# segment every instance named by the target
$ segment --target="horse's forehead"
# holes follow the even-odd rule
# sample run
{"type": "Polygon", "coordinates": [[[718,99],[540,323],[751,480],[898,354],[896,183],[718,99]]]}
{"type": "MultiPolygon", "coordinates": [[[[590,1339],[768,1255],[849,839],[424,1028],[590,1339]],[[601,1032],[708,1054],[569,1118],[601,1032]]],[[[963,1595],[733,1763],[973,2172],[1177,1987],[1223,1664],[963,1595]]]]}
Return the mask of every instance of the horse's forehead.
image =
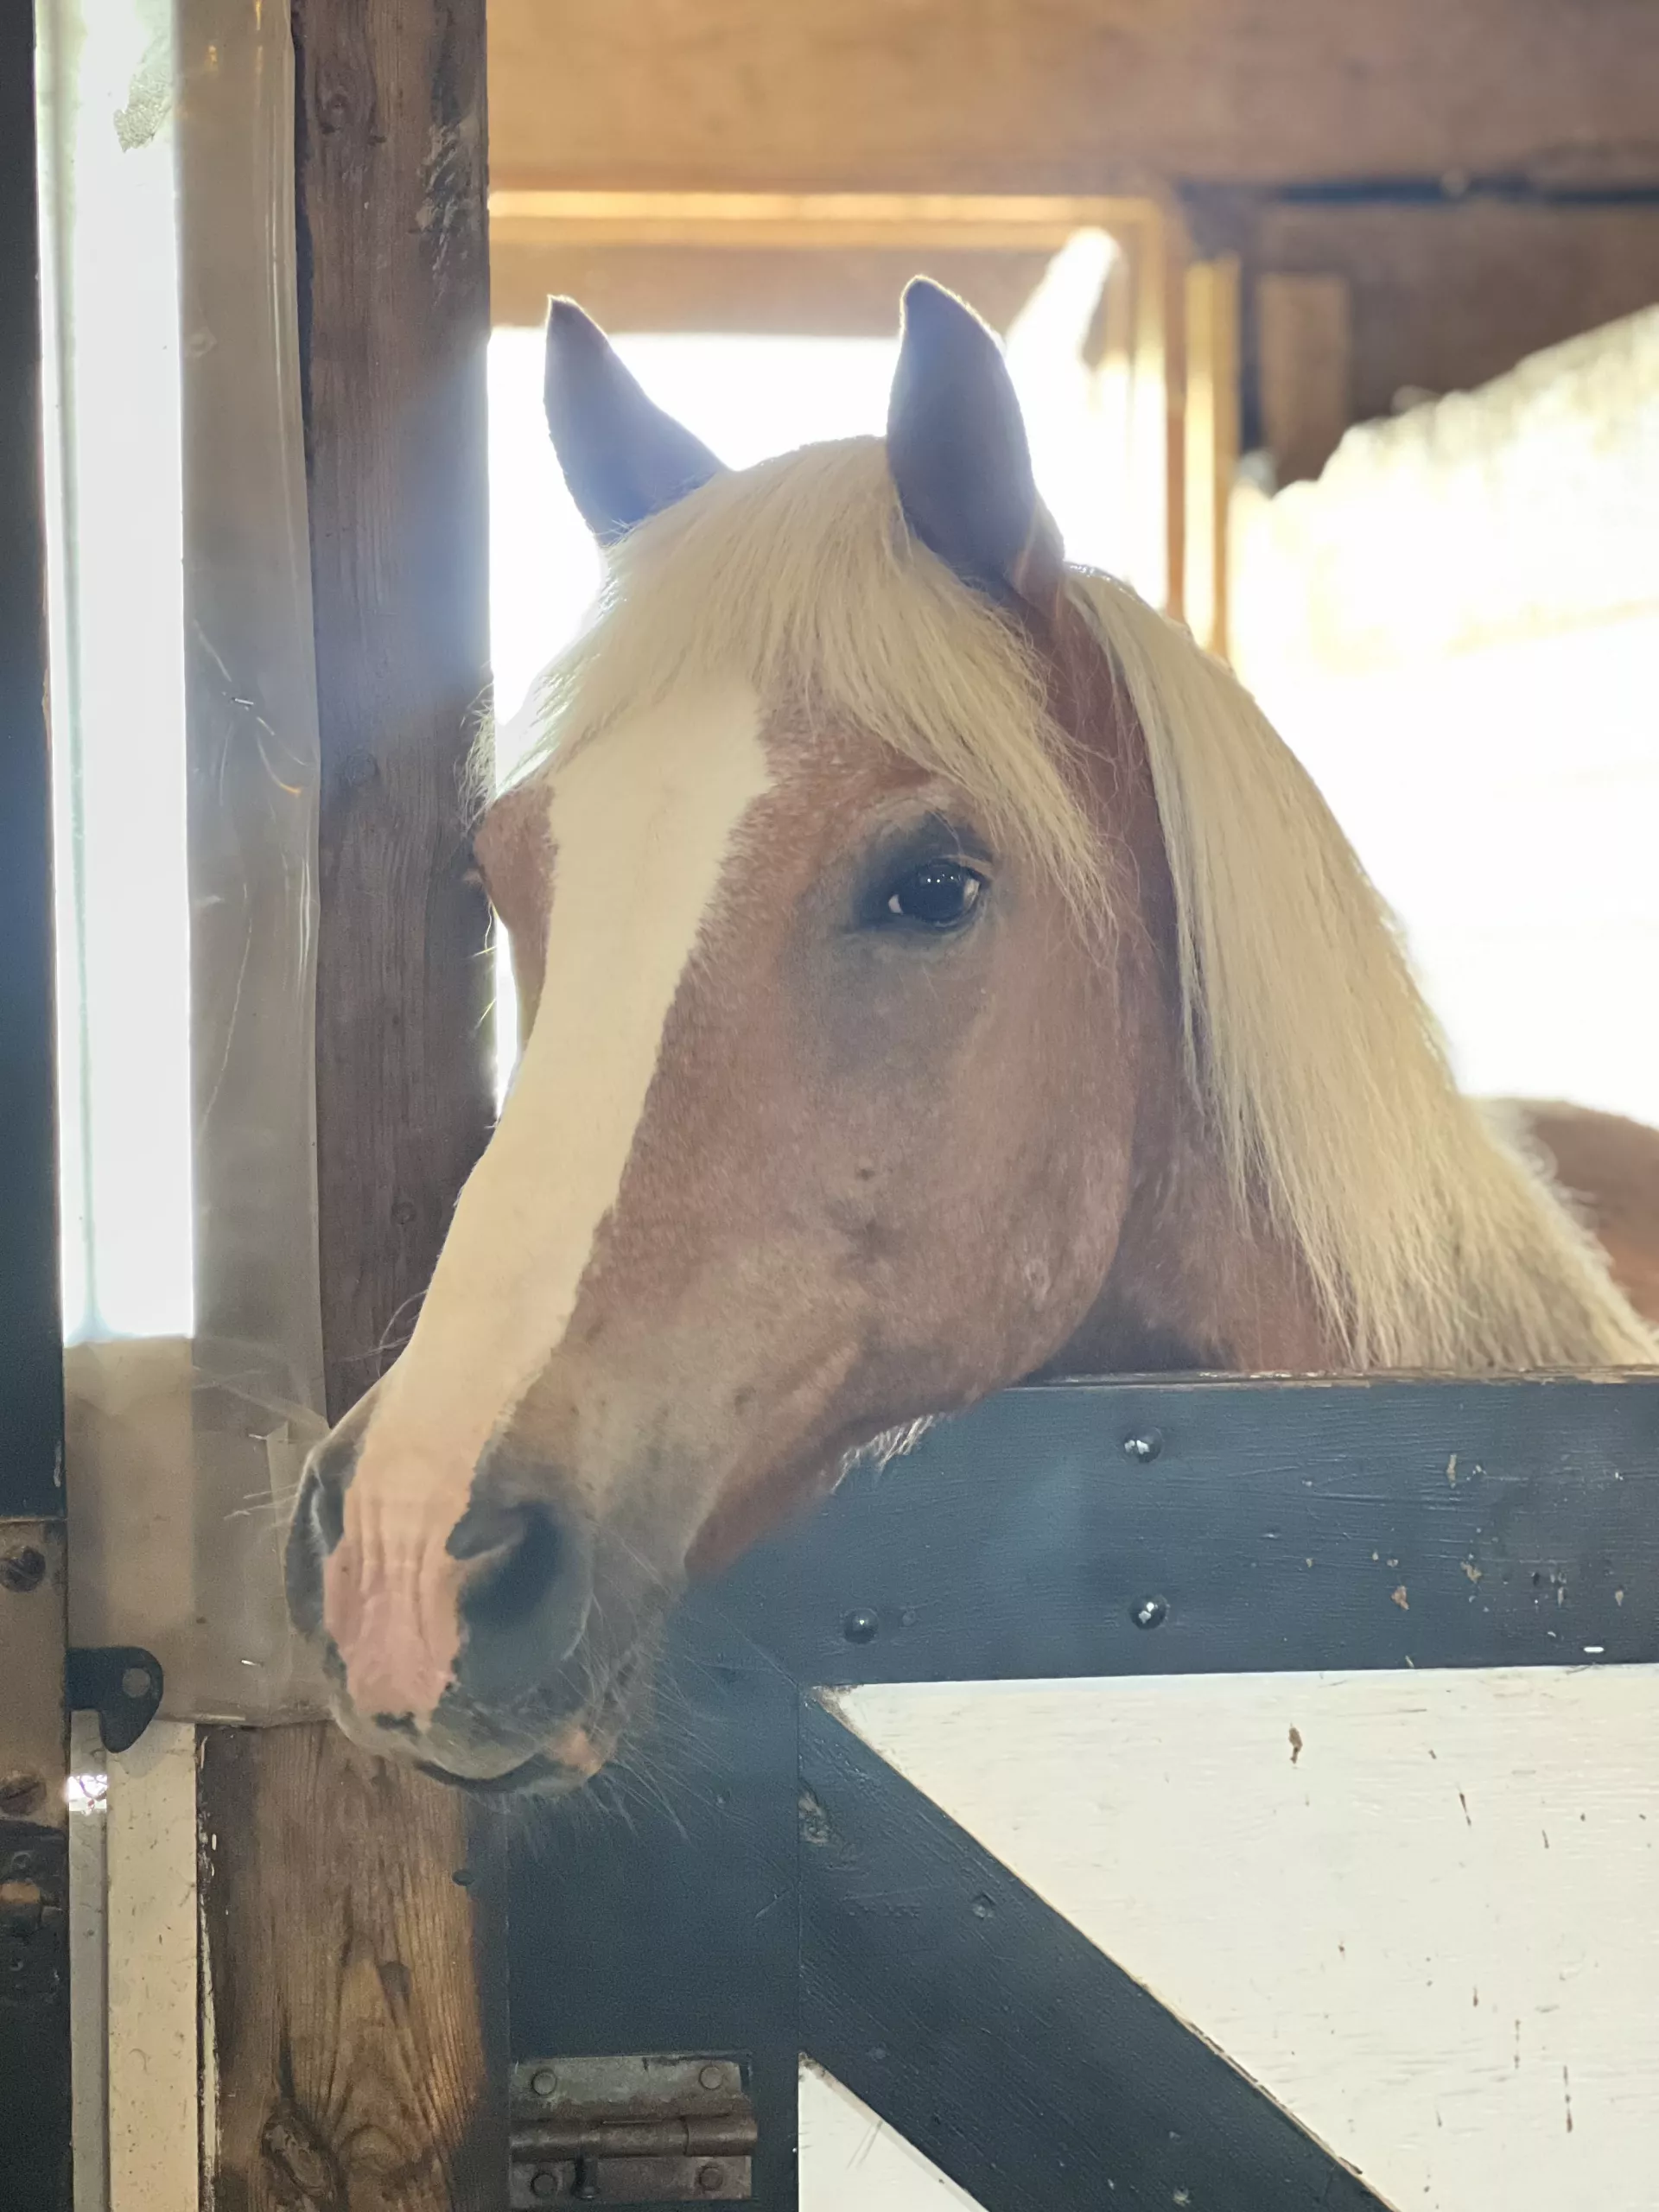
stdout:
{"type": "Polygon", "coordinates": [[[656,736],[646,752],[631,741],[639,725],[623,724],[620,741],[608,733],[586,741],[563,772],[554,763],[501,795],[487,808],[474,837],[474,851],[493,903],[511,931],[545,937],[560,847],[620,828],[653,840],[674,834],[687,796],[758,743],[766,764],[764,843],[772,861],[798,849],[804,861],[872,804],[942,786],[940,779],[854,724],[788,704],[763,709],[748,687],[733,683],[693,687],[647,718],[656,736]]]}

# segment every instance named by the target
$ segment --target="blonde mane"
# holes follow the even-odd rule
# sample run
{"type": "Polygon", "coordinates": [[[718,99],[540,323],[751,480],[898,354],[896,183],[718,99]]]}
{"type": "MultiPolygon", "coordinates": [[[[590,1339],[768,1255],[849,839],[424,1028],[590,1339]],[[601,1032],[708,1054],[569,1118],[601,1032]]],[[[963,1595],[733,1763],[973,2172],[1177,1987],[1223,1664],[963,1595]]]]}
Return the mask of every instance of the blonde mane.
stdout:
{"type": "MultiPolygon", "coordinates": [[[[1176,896],[1188,1077],[1243,1217],[1266,1225],[1299,1254],[1347,1366],[1464,1372],[1651,1363],[1659,1344],[1611,1283],[1601,1255],[1536,1170],[1452,1082],[1441,1036],[1414,982],[1388,912],[1313,784],[1243,688],[1182,631],[1110,578],[1072,571],[1070,596],[1090,622],[1146,739],[1176,896]]],[[[817,446],[716,480],[631,534],[616,550],[593,620],[533,694],[528,774],[695,673],[744,673],[763,698],[866,732],[957,783],[986,811],[988,827],[1052,866],[1078,910],[1101,912],[1101,855],[1075,793],[1066,739],[1045,712],[1042,669],[1017,633],[909,537],[878,439],[817,446]]]]}
{"type": "Polygon", "coordinates": [[[529,775],[690,679],[740,674],[769,702],[788,702],[806,722],[856,728],[960,785],[985,811],[989,829],[1041,856],[1084,910],[1098,899],[1101,871],[1094,836],[1074,797],[1064,760],[1066,741],[1046,714],[1043,669],[1009,626],[993,618],[937,560],[914,544],[901,517],[880,440],[860,438],[816,445],[717,478],[630,533],[612,550],[605,583],[586,628],[538,681],[524,709],[533,732],[522,772],[529,775]]]}

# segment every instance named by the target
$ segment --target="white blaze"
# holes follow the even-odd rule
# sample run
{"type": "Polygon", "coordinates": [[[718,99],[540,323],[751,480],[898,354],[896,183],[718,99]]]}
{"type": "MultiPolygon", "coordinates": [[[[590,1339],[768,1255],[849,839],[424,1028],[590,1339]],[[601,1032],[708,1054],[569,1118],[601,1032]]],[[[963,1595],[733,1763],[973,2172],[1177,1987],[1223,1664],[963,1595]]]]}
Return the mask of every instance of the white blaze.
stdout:
{"type": "Polygon", "coordinates": [[[756,699],[749,687],[733,683],[678,696],[594,738],[549,778],[554,887],[544,981],[533,1027],[493,1138],[467,1185],[410,1344],[385,1382],[347,1498],[348,1515],[380,1560],[363,1564],[401,1581],[392,1554],[410,1564],[442,1544],[465,1509],[474,1468],[487,1439],[564,1338],[599,1229],[615,1203],[658,1063],[667,1019],[744,814],[770,783],[756,699]]]}

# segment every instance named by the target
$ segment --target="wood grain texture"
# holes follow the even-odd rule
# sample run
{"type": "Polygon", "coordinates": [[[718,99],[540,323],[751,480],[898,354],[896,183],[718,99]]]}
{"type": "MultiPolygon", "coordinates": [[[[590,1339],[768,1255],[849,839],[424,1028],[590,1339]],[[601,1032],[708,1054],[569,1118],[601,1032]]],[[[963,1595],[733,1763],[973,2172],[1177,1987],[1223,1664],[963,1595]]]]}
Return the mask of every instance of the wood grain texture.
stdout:
{"type": "Polygon", "coordinates": [[[1185,271],[1186,359],[1185,495],[1186,502],[1185,617],[1195,639],[1206,650],[1225,659],[1228,632],[1228,515],[1239,458],[1239,275],[1236,259],[1228,256],[1218,261],[1192,264],[1185,271]]]}
{"type": "Polygon", "coordinates": [[[490,20],[494,160],[503,173],[538,170],[562,184],[965,189],[1097,189],[1147,167],[1165,175],[1255,179],[1497,167],[1567,147],[1651,142],[1659,102],[1659,25],[1647,0],[1405,0],[1383,11],[1332,8],[1318,0],[1188,0],[1178,8],[1132,0],[842,0],[786,9],[764,0],[494,1],[490,20]]]}
{"type": "Polygon", "coordinates": [[[505,2062],[486,2038],[475,1998],[476,1893],[455,1877],[471,1873],[465,1803],[459,1796],[359,1751],[327,1725],[273,1730],[206,1732],[202,1769],[203,1883],[219,2094],[214,2212],[498,2212],[505,2190],[505,2062]]]}
{"type": "Polygon", "coordinates": [[[490,995],[485,899],[472,869],[463,779],[488,682],[485,346],[487,327],[482,0],[460,5],[302,0],[296,10],[302,326],[322,772],[317,1038],[320,1236],[328,1413],[337,1418],[380,1371],[431,1271],[459,1187],[485,1141],[492,1105],[484,1029],[490,995]]]}
{"type": "Polygon", "coordinates": [[[1659,299],[1659,207],[1528,207],[1475,200],[1444,207],[1276,207],[1238,211],[1240,219],[1222,232],[1244,260],[1246,289],[1264,274],[1339,274],[1347,279],[1352,302],[1352,420],[1388,416],[1400,393],[1412,388],[1433,393],[1473,388],[1506,372],[1531,353],[1638,311],[1659,299]]]}
{"type": "Polygon", "coordinates": [[[1183,1380],[1044,1385],[1005,1392],[935,1429],[890,1470],[857,1469],[806,1523],[757,1546],[715,1586],[722,1611],[799,1681],[825,1684],[1289,1670],[1659,1662],[1659,1377],[1636,1380],[1357,1381],[1183,1380]],[[855,1615],[874,1622],[874,1635],[847,1635],[855,1615]]]}
{"type": "MultiPolygon", "coordinates": [[[[832,0],[810,9],[768,6],[766,0],[496,1],[490,16],[494,164],[513,183],[569,188],[1099,192],[1175,183],[1192,205],[1209,199],[1217,226],[1201,252],[1241,256],[1247,299],[1261,273],[1342,273],[1354,288],[1357,413],[1384,414],[1400,389],[1461,390],[1503,372],[1527,353],[1638,308],[1656,296],[1659,207],[1552,207],[1455,200],[1440,207],[1274,207],[1264,188],[1334,179],[1524,175],[1545,186],[1651,183],[1659,176],[1659,15],[1643,0],[1408,0],[1382,11],[1328,7],[1315,0],[1187,0],[1179,8],[1128,0],[832,0]]],[[[733,314],[739,292],[708,262],[664,285],[662,308],[696,327],[733,314]]],[[[504,248],[502,289],[514,315],[556,270],[556,254],[519,243],[504,248]]],[[[595,296],[624,292],[631,249],[591,253],[584,281],[595,296]]],[[[856,287],[825,267],[816,315],[859,315],[856,287]]],[[[1247,387],[1246,442],[1260,435],[1247,387]]]]}
{"type": "MultiPolygon", "coordinates": [[[[321,760],[316,1104],[323,1344],[329,1413],[337,1417],[378,1374],[425,1286],[460,1185],[486,1139],[490,1111],[485,901],[470,868],[464,769],[488,680],[484,348],[487,329],[483,21],[480,0],[301,0],[295,10],[301,333],[321,760]]],[[[483,1841],[469,1866],[462,1801],[418,1775],[371,1760],[327,1726],[207,1736],[200,1790],[219,2107],[212,2181],[219,2212],[496,2212],[505,2179],[505,1981],[493,1952],[483,1841]]]]}

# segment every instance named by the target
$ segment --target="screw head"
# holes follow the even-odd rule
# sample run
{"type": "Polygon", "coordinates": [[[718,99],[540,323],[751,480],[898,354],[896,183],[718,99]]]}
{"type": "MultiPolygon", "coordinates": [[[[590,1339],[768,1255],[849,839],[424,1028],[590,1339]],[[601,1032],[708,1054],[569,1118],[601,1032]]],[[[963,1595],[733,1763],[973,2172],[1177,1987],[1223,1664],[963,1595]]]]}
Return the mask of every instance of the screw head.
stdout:
{"type": "Polygon", "coordinates": [[[550,2200],[560,2192],[559,2177],[550,2170],[543,2169],[535,2172],[531,2179],[530,2189],[532,2196],[550,2200]]]}
{"type": "Polygon", "coordinates": [[[135,1701],[143,1699],[152,1691],[153,1679],[148,1668],[138,1665],[133,1665],[124,1669],[120,1681],[122,1695],[135,1701]]]}
{"type": "Polygon", "coordinates": [[[1143,1630],[1153,1630],[1161,1625],[1167,1618],[1169,1608],[1166,1599],[1160,1596],[1150,1596],[1139,1600],[1132,1609],[1132,1617],[1136,1626],[1143,1630]]]}
{"type": "Polygon", "coordinates": [[[551,2096],[558,2087],[558,2075],[556,2070],[551,2068],[541,2068],[532,2075],[530,2085],[534,2094],[544,2098],[551,2096]]]}
{"type": "Polygon", "coordinates": [[[725,2180],[723,2166],[711,2163],[699,2168],[696,2177],[697,2185],[700,2190],[710,2194],[722,2187],[725,2180]]]}
{"type": "Polygon", "coordinates": [[[880,1621],[874,1612],[861,1609],[849,1612],[842,1621],[842,1635],[847,1642],[859,1645],[868,1644],[874,1640],[880,1631],[880,1621]]]}
{"type": "Polygon", "coordinates": [[[1153,1427],[1133,1433],[1123,1440],[1122,1449],[1127,1458],[1137,1463],[1147,1464],[1155,1460],[1160,1455],[1163,1447],[1163,1438],[1160,1431],[1153,1427]]]}
{"type": "Polygon", "coordinates": [[[22,1545],[0,1554],[0,1586],[13,1594],[25,1594],[37,1588],[45,1576],[46,1562],[43,1554],[33,1545],[22,1545]]]}
{"type": "Polygon", "coordinates": [[[44,1784],[40,1775],[26,1770],[16,1770],[0,1778],[0,1815],[14,1818],[25,1816],[35,1809],[44,1796],[44,1784]]]}
{"type": "Polygon", "coordinates": [[[705,2091],[712,2092],[722,2088],[725,2077],[723,2070],[719,2065],[710,2063],[701,2068],[698,2079],[701,2086],[705,2091]]]}

